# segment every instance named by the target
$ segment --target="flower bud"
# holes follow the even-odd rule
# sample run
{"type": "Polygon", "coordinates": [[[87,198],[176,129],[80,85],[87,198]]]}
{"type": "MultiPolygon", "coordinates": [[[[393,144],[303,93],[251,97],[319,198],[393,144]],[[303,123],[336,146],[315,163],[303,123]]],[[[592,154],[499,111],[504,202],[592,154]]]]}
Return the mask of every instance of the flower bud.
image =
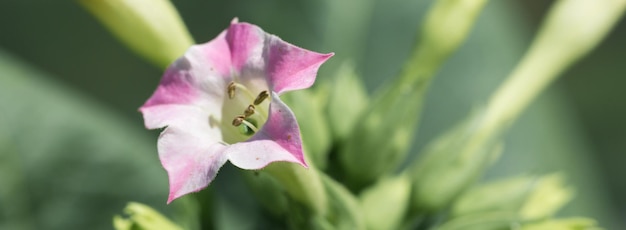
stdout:
{"type": "Polygon", "coordinates": [[[329,208],[329,212],[323,216],[317,216],[313,218],[313,224],[316,229],[344,229],[365,230],[366,228],[364,216],[362,214],[360,205],[356,197],[341,184],[324,174],[321,174],[322,181],[325,188],[325,192],[328,194],[329,208]]]}
{"type": "Polygon", "coordinates": [[[149,230],[153,229],[174,230],[182,230],[182,228],[178,226],[162,215],[153,209],[146,205],[134,202],[130,202],[123,211],[130,217],[124,218],[120,216],[114,216],[113,221],[114,228],[117,230],[149,230]]]}
{"type": "MultiPolygon", "coordinates": [[[[483,152],[492,145],[495,139],[520,113],[558,74],[591,49],[604,37],[626,6],[626,0],[614,1],[605,0],[601,1],[559,1],[551,10],[537,37],[526,55],[504,84],[492,97],[482,119],[477,122],[477,128],[457,138],[443,139],[444,147],[429,148],[422,161],[413,167],[414,208],[437,209],[450,202],[452,198],[466,187],[482,170],[486,157],[483,152]]],[[[526,218],[534,218],[555,212],[551,208],[558,208],[568,197],[567,193],[553,192],[554,197],[550,196],[547,200],[553,199],[554,204],[545,204],[549,207],[541,207],[524,209],[521,214],[526,218]]]]}
{"type": "Polygon", "coordinates": [[[450,204],[453,200],[470,186],[499,155],[502,149],[496,139],[485,140],[481,139],[484,134],[476,131],[476,123],[480,124],[481,116],[474,116],[469,122],[465,122],[436,139],[428,145],[418,159],[407,169],[412,180],[413,190],[413,199],[412,203],[413,209],[423,212],[431,212],[439,210],[450,204]]]}
{"type": "Polygon", "coordinates": [[[249,186],[252,193],[263,207],[270,212],[273,216],[277,217],[282,215],[286,213],[288,209],[288,200],[284,193],[284,188],[277,180],[267,173],[262,171],[256,171],[252,172],[248,171],[243,172],[245,180],[249,186]]]}
{"type": "Polygon", "coordinates": [[[322,173],[318,172],[312,165],[310,168],[305,168],[299,165],[287,162],[275,162],[268,165],[261,171],[267,173],[273,177],[285,190],[285,191],[292,199],[301,203],[313,213],[317,215],[326,215],[328,211],[329,201],[327,196],[324,190],[324,186],[321,177],[322,173]]]}
{"type": "Polygon", "coordinates": [[[362,115],[363,110],[367,107],[369,100],[365,87],[359,77],[355,72],[353,64],[346,62],[344,62],[333,78],[333,83],[331,84],[330,95],[331,100],[328,100],[327,111],[330,128],[336,141],[342,141],[346,139],[362,115]]]}
{"type": "Polygon", "coordinates": [[[599,228],[594,220],[586,218],[576,217],[578,218],[573,218],[557,219],[547,220],[536,223],[523,224],[520,230],[569,230],[576,229],[595,230],[599,230],[602,228],[599,228]]]}
{"type": "Polygon", "coordinates": [[[484,184],[469,190],[461,195],[453,205],[451,213],[453,217],[467,215],[474,213],[501,212],[515,213],[518,217],[518,219],[531,221],[550,217],[555,213],[572,198],[573,191],[563,185],[563,180],[561,174],[553,174],[541,177],[521,176],[484,184]]]}
{"type": "Polygon", "coordinates": [[[486,213],[475,213],[455,218],[447,221],[432,229],[443,230],[490,230],[513,229],[517,229],[515,227],[517,222],[516,217],[514,213],[502,212],[490,212],[486,213]]]}
{"type": "Polygon", "coordinates": [[[161,68],[165,68],[173,61],[182,55],[194,42],[173,5],[167,0],[79,0],[79,2],[113,33],[113,34],[132,50],[155,65],[161,68]]]}
{"type": "Polygon", "coordinates": [[[565,187],[562,176],[558,174],[552,174],[544,177],[537,181],[532,191],[520,211],[520,216],[526,220],[535,220],[553,216],[555,213],[573,198],[573,191],[571,188],[565,187]]]}
{"type": "Polygon", "coordinates": [[[438,0],[429,12],[422,27],[422,33],[418,43],[400,75],[377,95],[364,114],[358,121],[353,131],[339,151],[339,158],[352,189],[359,190],[382,176],[394,171],[404,159],[409,149],[416,125],[419,120],[425,93],[432,77],[447,58],[461,43],[466,37],[486,0],[470,0],[466,1],[446,0],[438,0]]]}
{"type": "Polygon", "coordinates": [[[406,214],[410,197],[410,191],[411,187],[410,180],[405,173],[400,175],[383,179],[372,186],[364,190],[359,197],[361,202],[362,209],[368,229],[375,230],[400,229],[399,228],[406,214]]]}
{"type": "Polygon", "coordinates": [[[496,211],[503,212],[511,212],[516,213],[528,196],[532,189],[536,178],[528,176],[518,176],[480,185],[465,192],[456,200],[451,209],[451,216],[456,217],[476,213],[496,211]]]}

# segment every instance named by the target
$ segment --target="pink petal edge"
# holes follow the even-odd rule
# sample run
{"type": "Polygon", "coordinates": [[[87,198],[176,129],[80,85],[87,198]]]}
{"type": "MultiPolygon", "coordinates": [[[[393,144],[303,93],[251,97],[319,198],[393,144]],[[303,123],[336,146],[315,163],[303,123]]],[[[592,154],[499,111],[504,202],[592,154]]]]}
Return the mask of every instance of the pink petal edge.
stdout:
{"type": "Polygon", "coordinates": [[[334,53],[323,54],[304,49],[284,41],[277,36],[266,33],[258,26],[247,23],[232,23],[227,31],[226,40],[230,48],[234,70],[240,73],[247,69],[255,69],[264,71],[272,91],[277,92],[280,96],[283,92],[307,88],[311,86],[315,81],[318,69],[324,62],[334,55],[334,53]]]}
{"type": "Polygon", "coordinates": [[[206,187],[213,181],[222,165],[226,163],[227,158],[224,152],[225,146],[214,141],[210,141],[211,137],[204,133],[202,129],[194,129],[190,127],[167,127],[160,135],[158,143],[158,149],[160,161],[168,174],[170,190],[167,203],[171,202],[175,199],[189,193],[196,192],[206,187]]]}
{"type": "Polygon", "coordinates": [[[154,93],[140,109],[156,105],[171,104],[195,104],[198,98],[208,99],[209,98],[218,98],[223,96],[225,84],[230,79],[231,63],[230,55],[223,55],[230,53],[229,48],[225,38],[226,32],[224,31],[214,39],[206,43],[190,47],[184,55],[175,61],[168,67],[154,93]]]}
{"type": "Polygon", "coordinates": [[[289,91],[308,88],[315,82],[318,70],[322,64],[334,55],[334,53],[322,54],[304,49],[283,41],[278,37],[271,35],[266,49],[268,49],[267,73],[269,77],[269,81],[273,91],[279,94],[289,91]]]}

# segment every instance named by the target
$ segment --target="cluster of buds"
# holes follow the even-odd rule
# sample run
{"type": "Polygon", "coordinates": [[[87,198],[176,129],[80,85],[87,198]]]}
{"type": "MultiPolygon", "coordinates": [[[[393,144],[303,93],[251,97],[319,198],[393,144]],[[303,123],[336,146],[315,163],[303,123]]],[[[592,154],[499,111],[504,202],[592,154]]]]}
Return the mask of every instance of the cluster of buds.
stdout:
{"type": "MultiPolygon", "coordinates": [[[[626,0],[570,1],[562,0],[557,3],[530,50],[505,83],[492,97],[486,108],[430,143],[416,161],[405,164],[420,115],[426,92],[431,80],[448,57],[463,43],[487,0],[437,0],[422,25],[420,39],[400,75],[374,97],[368,98],[355,71],[342,69],[334,85],[319,87],[303,98],[296,95],[286,101],[296,101],[307,105],[294,105],[295,113],[279,97],[281,93],[308,88],[314,83],[318,68],[333,55],[316,53],[290,44],[254,25],[233,20],[229,28],[207,43],[194,46],[168,67],[155,93],[141,108],[147,129],[164,129],[158,141],[159,157],[169,176],[170,190],[168,202],[206,187],[212,182],[221,166],[229,161],[239,168],[258,171],[251,178],[251,189],[263,190],[260,203],[272,206],[274,200],[280,200],[281,208],[290,204],[299,216],[283,209],[275,212],[286,216],[293,228],[350,229],[396,229],[433,216],[448,216],[439,225],[440,229],[482,228],[495,222],[499,228],[518,224],[524,229],[541,229],[547,226],[565,226],[576,225],[590,227],[596,223],[580,219],[538,222],[552,217],[572,196],[571,190],[562,185],[559,175],[536,178],[523,177],[476,187],[475,183],[489,165],[498,158],[502,150],[500,143],[501,135],[530,102],[561,72],[593,48],[616,22],[626,6],[626,0]],[[492,195],[503,190],[516,199],[505,199],[492,195]],[[505,210],[507,215],[488,216],[491,212],[505,210]],[[300,113],[306,118],[296,122],[295,115],[300,113]],[[308,166],[305,156],[315,162],[308,166]],[[352,118],[345,123],[346,114],[352,118]]],[[[159,54],[152,61],[160,64],[180,50],[178,44],[168,54],[159,54]]],[[[115,7],[97,8],[95,4],[85,0],[83,4],[98,15],[115,7]]],[[[110,18],[98,16],[111,28],[123,28],[110,18]]],[[[123,34],[122,38],[134,47],[137,39],[123,34]]],[[[137,48],[139,53],[150,56],[154,50],[137,48]]],[[[133,15],[132,7],[123,9],[124,14],[133,15]]],[[[132,17],[138,20],[151,19],[138,14],[132,17]]],[[[187,36],[181,36],[181,44],[188,42],[187,36]]],[[[122,225],[129,226],[130,221],[117,221],[122,225]]],[[[112,29],[117,34],[127,30],[112,29]]],[[[122,26],[142,26],[138,23],[122,26]]]]}

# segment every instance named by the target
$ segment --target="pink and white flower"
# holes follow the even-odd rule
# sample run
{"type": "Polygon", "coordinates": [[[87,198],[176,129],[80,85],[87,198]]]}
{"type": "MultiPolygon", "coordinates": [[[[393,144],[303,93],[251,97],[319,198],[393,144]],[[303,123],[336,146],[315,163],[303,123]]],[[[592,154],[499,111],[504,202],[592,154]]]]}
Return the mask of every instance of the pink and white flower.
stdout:
{"type": "Polygon", "coordinates": [[[158,140],[159,158],[169,177],[170,189],[168,203],[183,195],[203,189],[214,179],[219,169],[227,160],[239,168],[252,170],[262,168],[274,161],[285,161],[297,163],[307,168],[304,158],[299,128],[293,113],[279,98],[282,93],[293,90],[308,88],[314,83],[318,68],[334,54],[322,54],[303,49],[290,44],[252,24],[239,23],[235,19],[228,29],[207,43],[193,46],[167,69],[156,91],[140,109],[143,114],[145,125],[148,129],[164,128],[158,140]]]}

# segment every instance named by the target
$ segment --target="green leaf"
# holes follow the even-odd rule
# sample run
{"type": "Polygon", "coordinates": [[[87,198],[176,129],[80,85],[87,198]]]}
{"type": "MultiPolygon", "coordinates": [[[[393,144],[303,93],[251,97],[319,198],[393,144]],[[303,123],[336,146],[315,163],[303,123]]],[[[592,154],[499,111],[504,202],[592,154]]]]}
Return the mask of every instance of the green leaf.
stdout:
{"type": "Polygon", "coordinates": [[[156,138],[143,129],[142,124],[132,123],[102,107],[98,103],[52,81],[50,77],[36,71],[0,50],[0,127],[0,185],[0,229],[80,229],[111,228],[111,217],[122,209],[128,201],[139,201],[163,211],[169,212],[165,205],[168,190],[167,177],[158,160],[156,149],[156,138]]]}

